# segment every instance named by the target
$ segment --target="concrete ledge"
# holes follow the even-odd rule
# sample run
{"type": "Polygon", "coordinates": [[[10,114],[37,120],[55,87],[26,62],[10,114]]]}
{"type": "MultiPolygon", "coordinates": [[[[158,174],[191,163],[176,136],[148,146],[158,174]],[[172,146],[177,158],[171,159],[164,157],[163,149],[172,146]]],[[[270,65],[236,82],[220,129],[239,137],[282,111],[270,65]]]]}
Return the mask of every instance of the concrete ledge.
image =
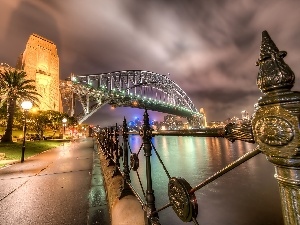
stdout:
{"type": "Polygon", "coordinates": [[[144,212],[141,207],[141,205],[138,201],[136,197],[134,196],[129,195],[116,202],[113,208],[112,213],[112,225],[145,225],[144,218],[144,212]]]}
{"type": "Polygon", "coordinates": [[[119,175],[112,177],[114,167],[112,166],[107,167],[108,162],[103,155],[101,150],[99,150],[100,163],[103,175],[105,181],[105,185],[109,207],[110,209],[112,225],[145,225],[144,216],[144,212],[141,205],[138,200],[135,196],[129,196],[131,195],[125,197],[120,200],[119,199],[120,190],[122,182],[122,176],[119,175]]]}

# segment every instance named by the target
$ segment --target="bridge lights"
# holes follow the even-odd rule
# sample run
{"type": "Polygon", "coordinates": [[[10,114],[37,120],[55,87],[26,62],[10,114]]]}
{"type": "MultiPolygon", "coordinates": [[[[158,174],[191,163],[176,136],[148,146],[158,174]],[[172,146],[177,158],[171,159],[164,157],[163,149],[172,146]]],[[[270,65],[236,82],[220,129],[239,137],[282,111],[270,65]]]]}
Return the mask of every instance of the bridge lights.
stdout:
{"type": "Polygon", "coordinates": [[[71,77],[71,81],[76,82],[77,80],[77,79],[73,74],[71,77]]]}

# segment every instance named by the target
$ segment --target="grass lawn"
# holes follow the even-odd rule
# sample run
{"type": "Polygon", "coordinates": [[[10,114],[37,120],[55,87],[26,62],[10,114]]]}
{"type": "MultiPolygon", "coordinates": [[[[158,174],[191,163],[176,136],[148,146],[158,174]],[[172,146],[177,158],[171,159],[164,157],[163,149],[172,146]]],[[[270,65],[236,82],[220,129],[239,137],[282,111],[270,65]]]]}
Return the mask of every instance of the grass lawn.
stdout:
{"type": "MultiPolygon", "coordinates": [[[[43,136],[59,136],[60,131],[55,132],[51,130],[45,130],[43,136]]],[[[23,130],[13,130],[12,132],[12,136],[15,137],[22,138],[23,136],[23,130]]],[[[0,127],[0,135],[4,135],[5,129],[5,127],[0,127]]],[[[36,131],[28,130],[25,132],[29,134],[33,134],[37,133],[36,131]]]]}
{"type": "MultiPolygon", "coordinates": [[[[45,140],[41,141],[26,141],[25,150],[25,159],[29,157],[37,154],[49,149],[62,145],[63,142],[61,140],[55,141],[57,140],[45,140]]],[[[4,160],[20,160],[21,158],[22,142],[4,143],[0,143],[0,153],[5,153],[5,156],[4,160]]],[[[1,167],[6,164],[0,164],[0,168],[1,167]]],[[[67,140],[65,141],[70,141],[68,140],[67,140]]]]}

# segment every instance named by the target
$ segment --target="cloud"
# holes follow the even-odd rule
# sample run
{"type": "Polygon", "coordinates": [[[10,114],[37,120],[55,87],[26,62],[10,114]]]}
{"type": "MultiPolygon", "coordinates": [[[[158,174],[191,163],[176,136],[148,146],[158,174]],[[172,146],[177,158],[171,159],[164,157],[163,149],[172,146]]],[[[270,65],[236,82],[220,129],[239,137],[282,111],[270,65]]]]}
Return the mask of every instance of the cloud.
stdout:
{"type": "MultiPolygon", "coordinates": [[[[70,73],[83,74],[131,69],[148,70],[163,74],[171,73],[170,77],[190,96],[197,108],[203,107],[209,115],[209,120],[223,120],[229,117],[240,115],[242,109],[253,110],[253,106],[261,94],[256,85],[256,79],[258,68],[254,66],[258,57],[262,31],[267,29],[279,49],[289,51],[286,60],[296,75],[296,81],[295,90],[300,88],[299,76],[300,66],[298,62],[298,50],[300,46],[299,14],[300,2],[293,0],[262,0],[250,1],[244,0],[204,1],[183,1],[179,0],[169,1],[146,1],[130,0],[118,1],[92,0],[36,1],[32,0],[24,1],[18,0],[2,4],[0,11],[3,18],[0,22],[0,27],[3,32],[0,36],[1,44],[0,60],[14,65],[18,56],[25,48],[26,41],[31,33],[35,32],[53,41],[57,46],[60,59],[61,78],[66,78],[70,73]]],[[[106,114],[101,109],[98,114],[103,118],[112,117],[112,113],[106,114]]],[[[98,120],[97,116],[92,116],[89,121],[98,120]]],[[[124,113],[129,110],[123,109],[124,113]]]]}

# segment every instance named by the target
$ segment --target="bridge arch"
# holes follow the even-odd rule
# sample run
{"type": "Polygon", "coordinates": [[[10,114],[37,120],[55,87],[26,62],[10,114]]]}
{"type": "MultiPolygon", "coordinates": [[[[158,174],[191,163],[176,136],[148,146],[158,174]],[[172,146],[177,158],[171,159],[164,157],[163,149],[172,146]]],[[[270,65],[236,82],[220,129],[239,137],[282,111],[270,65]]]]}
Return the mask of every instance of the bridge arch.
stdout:
{"type": "Polygon", "coordinates": [[[151,71],[133,70],[126,70],[106,73],[78,75],[72,74],[67,81],[61,81],[60,88],[64,102],[69,105],[69,112],[73,117],[74,113],[74,103],[76,98],[80,102],[83,109],[83,112],[77,116],[79,123],[83,122],[105,104],[109,104],[116,107],[126,106],[136,108],[149,109],[155,111],[176,115],[189,118],[201,118],[203,115],[198,111],[189,97],[174,81],[170,79],[168,75],[162,75],[151,71]]]}

